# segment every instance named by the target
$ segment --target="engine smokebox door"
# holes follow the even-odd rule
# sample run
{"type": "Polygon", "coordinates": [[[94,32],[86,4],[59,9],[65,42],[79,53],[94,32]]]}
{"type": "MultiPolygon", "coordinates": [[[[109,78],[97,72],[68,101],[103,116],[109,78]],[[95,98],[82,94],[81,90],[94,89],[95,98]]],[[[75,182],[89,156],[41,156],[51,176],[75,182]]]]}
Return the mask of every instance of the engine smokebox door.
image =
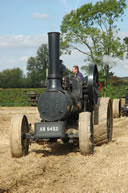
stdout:
{"type": "Polygon", "coordinates": [[[58,122],[45,122],[35,123],[35,129],[34,134],[35,138],[41,139],[56,138],[64,138],[65,136],[65,130],[64,132],[65,126],[65,122],[60,121],[58,122]]]}

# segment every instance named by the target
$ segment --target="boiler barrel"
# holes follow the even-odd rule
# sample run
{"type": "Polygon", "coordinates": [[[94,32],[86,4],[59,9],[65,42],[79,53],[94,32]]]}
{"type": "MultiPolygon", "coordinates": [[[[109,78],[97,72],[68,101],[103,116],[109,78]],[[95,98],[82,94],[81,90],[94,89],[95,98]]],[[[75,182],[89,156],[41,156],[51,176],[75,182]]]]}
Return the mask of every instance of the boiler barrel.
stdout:
{"type": "Polygon", "coordinates": [[[38,105],[38,109],[40,113],[41,118],[48,121],[52,121],[61,120],[68,116],[70,112],[73,105],[71,96],[69,94],[59,91],[55,90],[57,91],[45,91],[41,96],[39,99],[38,105]]]}

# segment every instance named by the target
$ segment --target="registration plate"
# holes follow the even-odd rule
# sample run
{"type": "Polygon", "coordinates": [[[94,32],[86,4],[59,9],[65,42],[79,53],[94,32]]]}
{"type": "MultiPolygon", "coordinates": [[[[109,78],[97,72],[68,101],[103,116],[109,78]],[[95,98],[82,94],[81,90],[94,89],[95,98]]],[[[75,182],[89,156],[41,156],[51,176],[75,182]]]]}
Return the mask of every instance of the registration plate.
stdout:
{"type": "Polygon", "coordinates": [[[34,134],[36,138],[43,138],[45,139],[48,138],[46,139],[51,138],[63,138],[65,134],[64,131],[65,126],[64,122],[60,121],[58,122],[47,122],[35,123],[35,132],[34,134]]]}

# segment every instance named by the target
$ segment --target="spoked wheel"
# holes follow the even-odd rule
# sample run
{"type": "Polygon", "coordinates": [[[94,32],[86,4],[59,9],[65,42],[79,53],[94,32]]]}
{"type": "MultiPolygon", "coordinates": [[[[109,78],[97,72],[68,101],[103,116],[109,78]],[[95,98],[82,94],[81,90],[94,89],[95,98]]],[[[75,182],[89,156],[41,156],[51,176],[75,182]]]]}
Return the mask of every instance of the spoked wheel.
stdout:
{"type": "Polygon", "coordinates": [[[88,112],[83,112],[79,114],[79,146],[81,154],[86,155],[92,153],[93,153],[94,149],[94,142],[93,127],[93,122],[92,113],[88,112]]]}
{"type": "Polygon", "coordinates": [[[113,118],[112,103],[110,99],[108,98],[100,98],[99,105],[99,118],[98,125],[95,125],[94,128],[94,143],[97,145],[102,145],[104,143],[112,141],[112,136],[113,122],[113,118]]]}
{"type": "Polygon", "coordinates": [[[115,118],[119,118],[121,114],[121,100],[119,99],[114,99],[113,102],[113,117],[115,118]]]}
{"type": "Polygon", "coordinates": [[[10,143],[10,148],[12,157],[16,157],[16,158],[24,156],[28,154],[29,144],[29,139],[26,139],[25,135],[28,131],[29,133],[29,126],[27,118],[25,115],[18,115],[18,114],[14,116],[13,117],[11,121],[11,126],[10,143]]]}

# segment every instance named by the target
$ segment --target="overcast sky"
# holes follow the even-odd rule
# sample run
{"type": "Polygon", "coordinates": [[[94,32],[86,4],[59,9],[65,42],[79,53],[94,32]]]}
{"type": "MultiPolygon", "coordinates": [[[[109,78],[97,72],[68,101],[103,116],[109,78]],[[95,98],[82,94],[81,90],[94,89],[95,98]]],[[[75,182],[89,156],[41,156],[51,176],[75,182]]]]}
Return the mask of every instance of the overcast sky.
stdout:
{"type": "MultiPolygon", "coordinates": [[[[60,26],[64,15],[74,9],[78,8],[82,5],[91,2],[95,4],[96,0],[0,0],[0,60],[0,71],[6,69],[10,69],[18,67],[22,69],[26,73],[27,59],[32,56],[35,56],[37,50],[42,43],[47,43],[47,33],[53,31],[60,32],[60,26]]],[[[65,55],[62,58],[66,66],[71,69],[73,65],[77,65],[81,66],[85,65],[83,60],[85,56],[78,52],[74,51],[71,56],[65,55]]],[[[126,60],[122,61],[118,59],[111,60],[111,58],[107,58],[115,67],[111,70],[118,76],[128,76],[128,61],[126,60]]],[[[124,17],[124,21],[118,23],[118,27],[121,29],[120,34],[121,37],[125,37],[128,36],[128,9],[127,9],[124,17]]],[[[127,0],[127,4],[128,4],[128,0],[127,0]]]]}

